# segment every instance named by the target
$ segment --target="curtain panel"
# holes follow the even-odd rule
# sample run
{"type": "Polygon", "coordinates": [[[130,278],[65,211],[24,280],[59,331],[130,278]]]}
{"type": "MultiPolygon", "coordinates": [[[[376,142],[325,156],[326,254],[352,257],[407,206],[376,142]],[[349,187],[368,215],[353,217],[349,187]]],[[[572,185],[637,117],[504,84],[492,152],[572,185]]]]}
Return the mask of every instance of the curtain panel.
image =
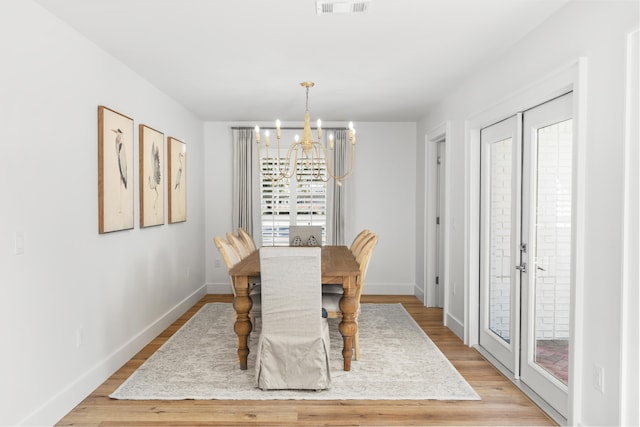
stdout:
{"type": "MultiPolygon", "coordinates": [[[[327,242],[333,245],[344,245],[346,240],[346,218],[348,210],[347,202],[348,198],[349,179],[345,180],[339,185],[336,180],[330,179],[327,183],[328,189],[327,242]]],[[[349,145],[348,130],[344,129],[333,129],[334,139],[334,146],[332,164],[333,175],[340,176],[345,174],[349,165],[349,145]]],[[[326,134],[330,133],[325,131],[326,134]]]]}
{"type": "Polygon", "coordinates": [[[262,234],[260,212],[260,192],[259,185],[260,179],[258,151],[253,128],[232,128],[233,158],[232,221],[233,230],[242,227],[252,236],[258,247],[262,246],[262,234]]]}

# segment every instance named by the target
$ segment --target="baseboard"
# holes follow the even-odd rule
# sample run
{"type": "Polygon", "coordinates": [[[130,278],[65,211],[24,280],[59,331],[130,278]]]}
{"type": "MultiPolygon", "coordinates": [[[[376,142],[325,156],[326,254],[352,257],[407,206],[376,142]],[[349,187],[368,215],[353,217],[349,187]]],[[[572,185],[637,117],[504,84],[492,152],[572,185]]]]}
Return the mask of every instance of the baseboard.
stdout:
{"type": "Polygon", "coordinates": [[[410,283],[405,284],[403,283],[365,283],[365,286],[363,290],[363,295],[414,295],[414,285],[410,283]]]}
{"type": "MultiPolygon", "coordinates": [[[[367,284],[362,294],[369,295],[414,295],[414,285],[410,284],[395,284],[371,283],[367,284]]],[[[206,288],[208,294],[231,294],[232,292],[230,284],[226,283],[222,284],[218,283],[207,283],[206,288]]]]}
{"type": "Polygon", "coordinates": [[[232,294],[233,292],[229,283],[223,283],[225,284],[217,283],[207,283],[206,286],[206,290],[207,294],[232,294]]]}
{"type": "Polygon", "coordinates": [[[143,348],[197,302],[206,294],[206,287],[202,286],[177,304],[122,346],[114,351],[105,358],[76,379],[32,413],[20,421],[19,425],[30,425],[47,426],[55,424],[143,348]]]}
{"type": "Polygon", "coordinates": [[[425,301],[425,296],[424,292],[422,288],[417,286],[414,286],[413,293],[424,305],[425,301]]]}
{"type": "Polygon", "coordinates": [[[452,315],[448,313],[445,316],[445,325],[457,336],[464,341],[464,324],[452,315]]]}

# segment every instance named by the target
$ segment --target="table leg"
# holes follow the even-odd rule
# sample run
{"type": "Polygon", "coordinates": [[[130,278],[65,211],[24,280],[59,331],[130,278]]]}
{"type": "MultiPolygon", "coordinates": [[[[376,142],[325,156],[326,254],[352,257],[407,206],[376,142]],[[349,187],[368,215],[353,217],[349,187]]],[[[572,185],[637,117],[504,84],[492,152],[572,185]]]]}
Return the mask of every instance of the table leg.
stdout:
{"type": "Polygon", "coordinates": [[[234,283],[236,294],[233,304],[236,314],[236,320],[234,326],[234,330],[238,338],[238,348],[237,352],[241,370],[247,370],[247,360],[249,352],[248,343],[249,336],[252,330],[252,324],[249,315],[252,305],[252,301],[249,295],[248,277],[236,277],[234,283]]]}
{"type": "Polygon", "coordinates": [[[345,277],[343,284],[344,292],[339,304],[342,315],[342,319],[339,325],[339,329],[343,337],[344,346],[342,351],[344,363],[344,370],[349,372],[353,351],[353,340],[357,333],[358,326],[356,320],[356,313],[358,303],[356,297],[356,282],[354,277],[345,277]]]}

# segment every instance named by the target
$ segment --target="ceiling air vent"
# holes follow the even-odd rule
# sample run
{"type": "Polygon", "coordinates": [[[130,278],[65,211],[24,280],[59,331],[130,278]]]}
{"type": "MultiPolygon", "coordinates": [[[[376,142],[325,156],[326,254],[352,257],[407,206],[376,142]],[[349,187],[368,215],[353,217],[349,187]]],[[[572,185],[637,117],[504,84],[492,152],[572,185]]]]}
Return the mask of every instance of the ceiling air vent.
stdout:
{"type": "Polygon", "coordinates": [[[317,0],[316,3],[318,15],[333,14],[343,14],[362,13],[367,11],[371,0],[317,0]]]}

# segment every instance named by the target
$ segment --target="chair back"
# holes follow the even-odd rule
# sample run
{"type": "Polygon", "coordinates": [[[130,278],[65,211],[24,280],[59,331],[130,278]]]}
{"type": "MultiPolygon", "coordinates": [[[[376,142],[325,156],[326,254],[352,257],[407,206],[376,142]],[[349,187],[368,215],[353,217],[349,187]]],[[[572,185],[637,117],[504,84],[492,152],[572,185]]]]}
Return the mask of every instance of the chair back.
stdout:
{"type": "Polygon", "coordinates": [[[231,244],[227,240],[220,236],[216,236],[214,239],[215,244],[222,256],[224,262],[227,268],[230,269],[241,260],[241,257],[231,244]]]}
{"type": "Polygon", "coordinates": [[[241,259],[243,259],[250,254],[251,251],[248,249],[244,241],[240,237],[236,235],[231,232],[227,232],[226,235],[227,239],[229,242],[240,256],[241,259]]]}
{"type": "Polygon", "coordinates": [[[321,249],[316,247],[261,247],[260,252],[260,265],[262,289],[262,330],[271,334],[282,334],[290,337],[295,335],[304,336],[309,334],[311,330],[320,331],[322,321],[321,278],[321,249]],[[312,311],[319,315],[309,315],[312,311]]]}
{"type": "Polygon", "coordinates": [[[356,296],[359,303],[361,297],[365,282],[366,272],[367,274],[368,265],[372,255],[373,251],[376,246],[378,242],[378,236],[372,232],[363,245],[358,257],[356,259],[359,265],[360,269],[360,274],[358,277],[359,286],[357,286],[357,294],[356,296]]]}
{"type": "Polygon", "coordinates": [[[372,234],[371,230],[365,229],[357,234],[350,247],[351,252],[353,253],[356,259],[358,255],[366,238],[372,234]]]}
{"type": "Polygon", "coordinates": [[[255,242],[252,237],[244,228],[240,227],[238,229],[238,234],[243,241],[244,241],[245,245],[249,250],[251,252],[252,252],[258,249],[257,248],[255,242]]]}

